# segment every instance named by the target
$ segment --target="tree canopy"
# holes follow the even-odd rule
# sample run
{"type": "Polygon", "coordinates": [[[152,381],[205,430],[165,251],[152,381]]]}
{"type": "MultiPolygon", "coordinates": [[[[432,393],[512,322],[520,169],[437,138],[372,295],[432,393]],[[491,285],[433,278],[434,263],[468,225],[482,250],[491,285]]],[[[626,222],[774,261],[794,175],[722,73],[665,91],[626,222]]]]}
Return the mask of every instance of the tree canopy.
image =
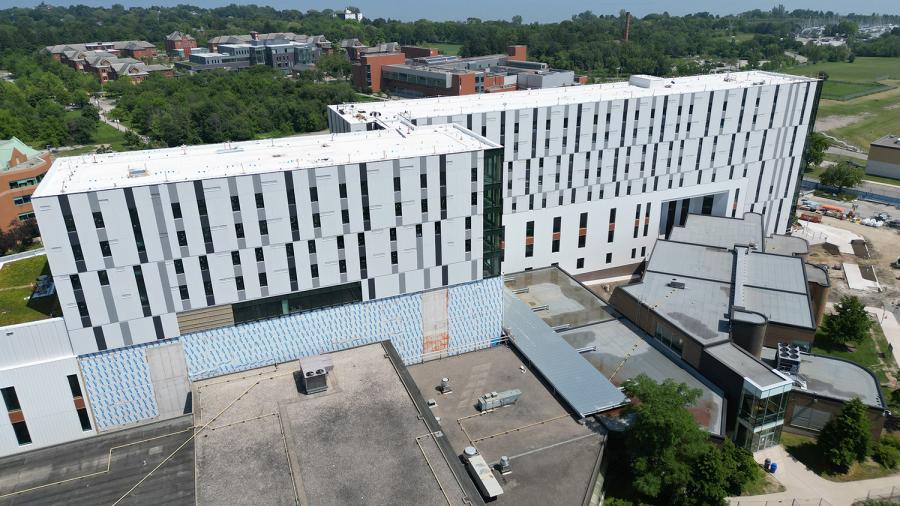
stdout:
{"type": "Polygon", "coordinates": [[[658,384],[644,374],[627,381],[623,386],[626,393],[637,401],[630,410],[635,418],[628,431],[626,444],[632,486],[646,502],[657,504],[698,504],[703,505],[722,504],[724,497],[739,494],[744,484],[755,477],[758,467],[747,450],[736,448],[729,440],[719,448],[712,444],[706,432],[700,427],[686,408],[697,401],[700,391],[675,382],[670,379],[658,384]]]}
{"type": "Polygon", "coordinates": [[[133,126],[140,133],[168,146],[246,140],[266,135],[288,135],[296,133],[319,131],[327,128],[326,105],[350,101],[356,96],[348,83],[327,84],[286,79],[281,72],[262,65],[238,72],[218,71],[200,73],[173,79],[153,75],[137,86],[115,82],[108,89],[119,96],[115,114],[133,126]]]}
{"type": "Polygon", "coordinates": [[[858,343],[868,337],[874,323],[865,310],[863,303],[856,296],[843,296],[838,304],[834,305],[834,312],[825,316],[822,326],[822,330],[828,341],[834,344],[845,345],[849,343],[858,343]]]}
{"type": "Polygon", "coordinates": [[[865,174],[864,170],[855,166],[847,161],[843,161],[825,169],[819,177],[821,183],[825,185],[836,187],[840,193],[846,188],[853,188],[861,183],[865,174]]]}
{"type": "Polygon", "coordinates": [[[865,406],[857,397],[845,404],[839,414],[831,418],[822,430],[818,438],[818,445],[827,462],[834,470],[846,472],[853,463],[864,461],[868,454],[870,439],[870,425],[867,415],[865,406]]]}
{"type": "Polygon", "coordinates": [[[808,171],[811,167],[820,165],[824,159],[825,152],[830,145],[830,141],[823,134],[816,132],[810,132],[805,154],[806,168],[808,171]]]}

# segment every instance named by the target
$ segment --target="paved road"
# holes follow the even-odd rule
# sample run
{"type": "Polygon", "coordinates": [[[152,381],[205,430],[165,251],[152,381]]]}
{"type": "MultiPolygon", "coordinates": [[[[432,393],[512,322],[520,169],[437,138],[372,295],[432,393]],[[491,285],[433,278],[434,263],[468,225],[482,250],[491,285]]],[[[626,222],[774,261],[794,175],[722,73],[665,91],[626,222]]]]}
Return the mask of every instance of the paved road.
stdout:
{"type": "Polygon", "coordinates": [[[866,153],[862,153],[841,148],[833,146],[827,148],[827,153],[859,159],[864,161],[868,158],[866,153]]]}
{"type": "Polygon", "coordinates": [[[754,453],[754,458],[761,464],[767,457],[779,465],[774,477],[783,484],[786,490],[778,493],[728,499],[732,506],[743,504],[748,506],[763,504],[763,501],[789,505],[795,499],[800,504],[816,504],[809,502],[799,502],[799,500],[823,499],[834,506],[851,505],[856,499],[864,498],[873,490],[889,489],[900,484],[900,474],[876,479],[845,482],[831,482],[817,475],[787,453],[783,446],[780,445],[754,453]]]}
{"type": "Polygon", "coordinates": [[[93,103],[99,110],[101,120],[116,129],[122,132],[131,132],[138,136],[145,144],[150,142],[149,138],[133,130],[126,125],[108,116],[115,106],[115,101],[106,97],[94,98],[93,103]]]}
{"type": "MultiPolygon", "coordinates": [[[[113,504],[191,436],[192,416],[184,416],[179,418],[90,438],[0,459],[0,506],[53,504],[86,505],[113,504]],[[134,444],[113,450],[109,472],[61,483],[57,482],[100,472],[107,468],[110,448],[130,443],[134,444]],[[15,495],[8,494],[49,484],[49,486],[15,495]]],[[[194,505],[194,444],[192,439],[187,445],[120,503],[123,505],[194,505]]]]}

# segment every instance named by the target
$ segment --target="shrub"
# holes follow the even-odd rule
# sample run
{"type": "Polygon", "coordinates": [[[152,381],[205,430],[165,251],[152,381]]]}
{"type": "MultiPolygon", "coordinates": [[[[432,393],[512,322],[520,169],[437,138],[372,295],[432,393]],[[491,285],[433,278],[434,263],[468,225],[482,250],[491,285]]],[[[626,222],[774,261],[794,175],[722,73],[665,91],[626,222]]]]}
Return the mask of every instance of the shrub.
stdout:
{"type": "Polygon", "coordinates": [[[900,450],[883,442],[879,442],[873,446],[872,455],[873,459],[886,469],[894,469],[900,461],[900,450]]]}

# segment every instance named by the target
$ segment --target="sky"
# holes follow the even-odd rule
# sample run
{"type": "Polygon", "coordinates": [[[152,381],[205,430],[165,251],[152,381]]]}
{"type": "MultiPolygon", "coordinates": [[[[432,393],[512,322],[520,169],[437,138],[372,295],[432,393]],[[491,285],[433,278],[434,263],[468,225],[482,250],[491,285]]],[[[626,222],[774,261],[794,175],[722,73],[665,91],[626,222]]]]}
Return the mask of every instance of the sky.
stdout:
{"type": "MultiPolygon", "coordinates": [[[[588,10],[598,14],[616,14],[622,9],[630,11],[637,16],[666,11],[674,15],[705,11],[717,14],[730,14],[755,9],[768,10],[781,2],[788,9],[814,9],[845,14],[851,11],[863,14],[900,14],[900,2],[896,0],[857,0],[850,2],[843,0],[743,0],[739,2],[725,2],[721,0],[640,0],[616,2],[609,0],[522,0],[515,2],[507,0],[462,0],[452,1],[430,0],[227,0],[118,0],[111,1],[85,0],[70,2],[62,0],[47,0],[47,3],[62,5],[74,3],[97,6],[108,6],[115,3],[131,6],[193,4],[205,7],[215,7],[230,4],[264,4],[283,9],[341,9],[349,4],[360,8],[367,18],[390,18],[404,20],[413,20],[423,18],[435,20],[462,19],[475,16],[484,19],[509,19],[515,14],[521,15],[526,22],[544,22],[568,19],[571,15],[588,10]]],[[[37,5],[41,0],[0,0],[0,8],[37,5]]]]}

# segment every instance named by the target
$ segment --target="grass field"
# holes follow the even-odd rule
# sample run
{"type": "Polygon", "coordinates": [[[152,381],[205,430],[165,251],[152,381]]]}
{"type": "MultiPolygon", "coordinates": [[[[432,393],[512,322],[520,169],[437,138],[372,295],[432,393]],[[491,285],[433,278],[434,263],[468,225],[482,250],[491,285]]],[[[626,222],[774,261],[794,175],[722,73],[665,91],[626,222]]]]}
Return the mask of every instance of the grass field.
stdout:
{"type": "Polygon", "coordinates": [[[113,151],[125,151],[126,149],[124,142],[124,133],[101,121],[98,126],[93,136],[93,144],[85,145],[75,149],[64,151],[60,151],[54,155],[60,157],[75,156],[95,152],[100,145],[104,144],[110,146],[113,151]]]}
{"type": "MultiPolygon", "coordinates": [[[[817,117],[827,122],[829,117],[849,117],[853,119],[849,124],[840,125],[835,128],[827,128],[828,133],[853,144],[866,151],[872,141],[885,135],[900,133],[900,87],[846,101],[821,100],[817,117]]],[[[900,85],[900,80],[894,82],[900,85]]]]}
{"type": "Polygon", "coordinates": [[[437,48],[441,54],[457,56],[462,46],[461,44],[441,43],[429,42],[423,42],[417,45],[424,47],[430,47],[437,48]]]}
{"type": "Polygon", "coordinates": [[[829,77],[825,84],[822,94],[823,98],[834,100],[847,100],[859,95],[871,92],[877,92],[886,88],[882,81],[900,80],[900,58],[859,57],[853,63],[841,62],[825,62],[788,68],[785,72],[796,75],[815,77],[821,72],[827,73],[829,77]]]}
{"type": "Polygon", "coordinates": [[[46,256],[42,255],[4,264],[0,270],[0,326],[29,322],[48,318],[52,315],[59,316],[61,312],[57,296],[45,297],[31,301],[30,297],[33,290],[33,283],[40,274],[50,274],[46,256]]]}
{"type": "Polygon", "coordinates": [[[790,455],[808,467],[812,471],[826,479],[837,482],[842,482],[871,479],[895,474],[896,470],[886,469],[869,458],[865,462],[853,464],[847,473],[839,474],[831,473],[821,452],[814,438],[810,437],[783,432],[781,438],[781,443],[790,455]]]}

